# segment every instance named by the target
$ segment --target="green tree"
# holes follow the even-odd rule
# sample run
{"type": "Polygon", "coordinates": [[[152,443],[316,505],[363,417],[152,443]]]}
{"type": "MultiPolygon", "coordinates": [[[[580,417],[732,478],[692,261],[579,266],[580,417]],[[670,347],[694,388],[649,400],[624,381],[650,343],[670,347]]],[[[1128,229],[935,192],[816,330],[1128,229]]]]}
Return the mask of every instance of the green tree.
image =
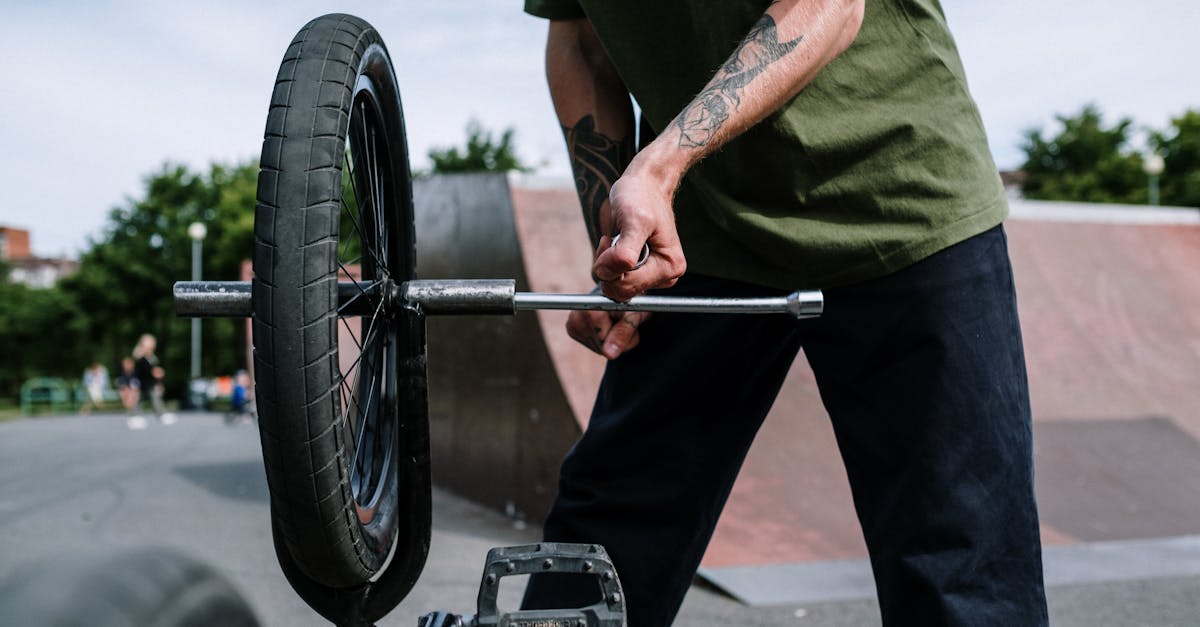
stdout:
{"type": "Polygon", "coordinates": [[[1165,132],[1155,132],[1151,134],[1151,144],[1159,154],[1163,156],[1165,166],[1160,183],[1162,204],[1169,205],[1200,207],[1200,111],[1192,109],[1186,111],[1180,116],[1172,119],[1171,128],[1165,132]]]}
{"type": "Polygon", "coordinates": [[[428,156],[432,163],[431,173],[482,172],[505,172],[509,171],[532,172],[531,168],[522,163],[516,153],[514,142],[515,130],[510,127],[503,131],[497,139],[490,130],[484,129],[478,120],[471,119],[466,126],[467,138],[465,147],[461,150],[457,147],[430,149],[428,156]]]}
{"type": "Polygon", "coordinates": [[[81,349],[81,315],[69,295],[59,288],[35,288],[10,281],[7,266],[0,267],[0,352],[5,356],[0,361],[0,397],[16,399],[22,382],[36,376],[78,377],[86,365],[86,357],[81,349]]]}
{"type": "Polygon", "coordinates": [[[1056,115],[1062,130],[1054,137],[1044,138],[1039,130],[1028,130],[1021,146],[1027,157],[1022,169],[1028,177],[1022,191],[1028,198],[1108,203],[1145,203],[1148,198],[1147,183],[1142,156],[1130,147],[1131,119],[1123,118],[1111,127],[1104,126],[1101,113],[1095,105],[1086,105],[1077,116],[1056,115]]]}
{"type": "MultiPolygon", "coordinates": [[[[255,202],[257,165],[212,165],[205,174],[193,172],[183,165],[165,164],[160,171],[146,178],[144,197],[130,200],[112,210],[102,234],[81,257],[80,272],[62,281],[62,289],[69,294],[79,311],[87,312],[78,326],[88,340],[86,361],[97,360],[113,369],[121,356],[129,354],[140,333],[153,333],[159,340],[158,356],[167,373],[167,392],[177,396],[185,387],[190,371],[190,322],[173,315],[172,283],[191,278],[191,242],[186,233],[189,224],[198,221],[207,225],[208,233],[203,243],[203,275],[206,280],[239,280],[242,261],[251,257],[253,245],[253,209],[255,202]]],[[[228,373],[245,366],[245,324],[242,320],[216,319],[203,321],[204,344],[202,370],[205,375],[228,373]]]]}

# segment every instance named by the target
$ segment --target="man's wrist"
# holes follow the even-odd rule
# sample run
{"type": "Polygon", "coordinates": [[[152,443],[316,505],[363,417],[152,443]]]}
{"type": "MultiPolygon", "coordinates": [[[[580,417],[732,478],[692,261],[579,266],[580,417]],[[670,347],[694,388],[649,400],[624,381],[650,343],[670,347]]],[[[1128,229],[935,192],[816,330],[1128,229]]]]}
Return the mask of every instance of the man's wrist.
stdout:
{"type": "Polygon", "coordinates": [[[672,198],[684,175],[692,163],[690,156],[669,141],[665,141],[660,137],[637,153],[627,167],[623,176],[632,176],[654,182],[666,198],[672,198]]]}

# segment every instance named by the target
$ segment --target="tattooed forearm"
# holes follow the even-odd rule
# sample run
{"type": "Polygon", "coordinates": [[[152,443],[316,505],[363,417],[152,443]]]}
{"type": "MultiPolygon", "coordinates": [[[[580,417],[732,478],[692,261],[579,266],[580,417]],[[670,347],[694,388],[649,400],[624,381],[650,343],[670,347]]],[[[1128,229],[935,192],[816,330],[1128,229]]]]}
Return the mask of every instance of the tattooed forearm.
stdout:
{"type": "Polygon", "coordinates": [[[601,208],[608,199],[610,189],[633,157],[634,149],[632,138],[611,138],[596,132],[594,116],[586,115],[577,122],[574,127],[563,127],[576,185],[589,235],[593,248],[597,246],[603,233],[601,223],[601,208]]]}
{"type": "Polygon", "coordinates": [[[675,122],[681,133],[679,145],[685,148],[696,148],[706,146],[741,103],[742,89],[771,64],[784,56],[798,45],[802,36],[786,42],[780,41],[775,21],[770,15],[764,15],[755,25],[730,58],[718,71],[708,86],[680,113],[675,122]]]}

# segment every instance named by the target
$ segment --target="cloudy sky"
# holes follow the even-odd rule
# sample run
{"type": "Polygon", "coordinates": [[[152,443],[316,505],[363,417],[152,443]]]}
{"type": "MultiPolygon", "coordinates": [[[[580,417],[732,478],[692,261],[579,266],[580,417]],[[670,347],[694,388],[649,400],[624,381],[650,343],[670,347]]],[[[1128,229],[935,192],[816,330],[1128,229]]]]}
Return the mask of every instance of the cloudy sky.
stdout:
{"type": "MultiPolygon", "coordinates": [[[[352,12],[372,22],[384,36],[397,68],[415,167],[423,167],[428,148],[462,142],[466,121],[473,116],[490,128],[516,127],[521,156],[548,174],[566,174],[567,166],[541,73],[545,23],[520,13],[520,0],[424,1],[210,0],[206,2],[167,2],[144,0],[0,0],[0,183],[5,193],[0,209],[0,224],[30,229],[36,255],[75,255],[100,229],[110,208],[141,192],[141,180],[168,160],[202,168],[211,161],[238,161],[257,157],[270,90],[280,57],[294,33],[308,19],[327,12],[352,12]]],[[[1188,107],[1199,108],[1200,4],[1194,0],[1147,0],[1141,4],[1104,0],[943,0],[1001,168],[1019,165],[1022,130],[1050,125],[1055,113],[1074,113],[1087,102],[1096,102],[1109,117],[1130,116],[1142,125],[1160,128],[1188,107]]]]}

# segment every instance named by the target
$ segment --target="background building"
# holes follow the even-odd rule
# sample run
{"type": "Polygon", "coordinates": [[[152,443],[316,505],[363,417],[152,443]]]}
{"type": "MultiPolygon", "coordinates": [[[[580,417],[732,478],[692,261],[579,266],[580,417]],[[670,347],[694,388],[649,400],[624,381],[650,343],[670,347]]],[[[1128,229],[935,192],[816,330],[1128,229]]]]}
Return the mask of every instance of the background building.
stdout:
{"type": "Polygon", "coordinates": [[[0,258],[8,267],[10,280],[31,286],[45,288],[53,285],[61,278],[75,272],[78,268],[78,262],[67,258],[45,258],[34,256],[30,248],[30,234],[28,230],[11,227],[0,226],[0,258]]]}

